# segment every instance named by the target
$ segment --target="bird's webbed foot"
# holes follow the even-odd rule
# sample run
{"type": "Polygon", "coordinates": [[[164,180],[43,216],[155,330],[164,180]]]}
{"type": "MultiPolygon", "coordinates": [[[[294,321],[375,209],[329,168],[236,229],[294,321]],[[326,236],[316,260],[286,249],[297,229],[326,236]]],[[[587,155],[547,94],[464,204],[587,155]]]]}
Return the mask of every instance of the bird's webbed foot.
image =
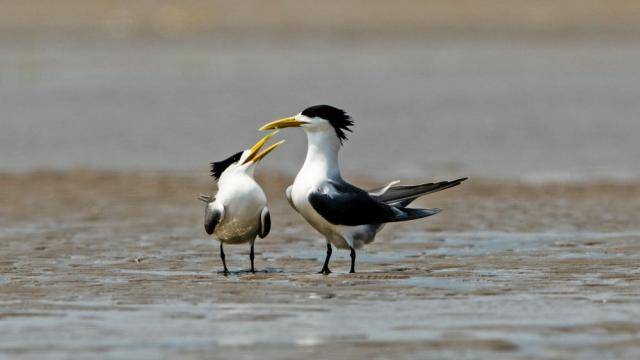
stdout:
{"type": "Polygon", "coordinates": [[[230,275],[230,272],[226,269],[220,271],[218,271],[218,274],[220,274],[226,277],[230,275]]]}

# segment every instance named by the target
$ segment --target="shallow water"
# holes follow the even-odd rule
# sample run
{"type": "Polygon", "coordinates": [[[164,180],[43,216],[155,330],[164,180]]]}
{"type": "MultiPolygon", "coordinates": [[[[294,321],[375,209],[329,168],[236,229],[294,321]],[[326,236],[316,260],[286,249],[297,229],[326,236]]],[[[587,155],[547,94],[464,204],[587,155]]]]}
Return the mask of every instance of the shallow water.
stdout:
{"type": "MultiPolygon", "coordinates": [[[[218,160],[249,146],[259,136],[256,131],[261,124],[317,103],[330,103],[346,108],[356,119],[355,133],[344,149],[343,164],[348,174],[386,180],[464,175],[529,180],[566,180],[602,178],[640,178],[638,142],[640,103],[639,43],[631,39],[421,38],[401,39],[290,39],[286,41],[213,38],[201,41],[167,42],[134,42],[6,41],[0,47],[0,107],[3,113],[0,135],[0,170],[24,170],[43,167],[72,167],[172,169],[205,168],[210,161],[218,160]]],[[[289,142],[265,163],[265,167],[294,173],[303,159],[305,140],[301,133],[290,131],[282,134],[289,142]]]]}
{"type": "Polygon", "coordinates": [[[638,233],[564,233],[552,234],[483,232],[394,233],[394,241],[381,241],[358,253],[358,274],[345,274],[347,255],[337,251],[333,263],[334,274],[327,276],[314,274],[322,259],[322,244],[305,241],[288,244],[269,242],[258,245],[258,274],[242,271],[246,254],[238,255],[238,247],[227,247],[232,273],[228,278],[214,272],[218,261],[212,244],[197,246],[207,251],[194,258],[183,239],[192,236],[193,230],[183,229],[169,236],[160,232],[145,234],[156,239],[139,262],[130,260],[133,254],[141,254],[137,244],[116,238],[95,247],[81,238],[78,248],[93,247],[93,255],[54,254],[60,246],[51,236],[44,254],[24,258],[31,250],[20,250],[14,234],[0,237],[5,246],[3,257],[11,255],[14,270],[0,279],[0,352],[12,356],[38,357],[40,353],[59,358],[93,356],[99,351],[102,357],[156,358],[170,356],[198,357],[211,352],[249,356],[265,356],[306,354],[311,358],[324,358],[327,345],[336,356],[363,355],[380,345],[396,354],[416,359],[437,354],[444,358],[458,358],[472,351],[475,355],[502,358],[552,358],[577,355],[597,360],[603,352],[630,359],[640,355],[639,286],[637,264],[638,233]],[[608,252],[610,256],[593,256],[608,252]]]}

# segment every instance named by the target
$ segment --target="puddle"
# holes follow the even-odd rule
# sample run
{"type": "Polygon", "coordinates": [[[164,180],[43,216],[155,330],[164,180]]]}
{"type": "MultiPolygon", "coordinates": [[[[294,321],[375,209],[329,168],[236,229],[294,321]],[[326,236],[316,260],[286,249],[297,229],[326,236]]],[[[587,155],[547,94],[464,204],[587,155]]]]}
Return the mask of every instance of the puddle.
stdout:
{"type": "Polygon", "coordinates": [[[142,270],[124,269],[120,269],[119,272],[124,274],[145,275],[159,276],[163,277],[178,276],[213,276],[212,272],[206,272],[184,271],[175,271],[153,270],[142,270]]]}
{"type": "MultiPolygon", "coordinates": [[[[586,239],[595,240],[603,240],[624,237],[640,237],[640,232],[634,231],[627,232],[613,232],[609,233],[593,232],[547,233],[523,233],[489,232],[461,233],[450,232],[428,233],[404,233],[391,240],[393,243],[404,244],[435,243],[439,246],[434,249],[425,249],[424,252],[429,255],[468,256],[473,256],[505,251],[522,252],[536,250],[556,246],[560,243],[570,243],[575,242],[578,247],[583,246],[582,241],[586,239]]],[[[595,253],[591,256],[609,256],[606,254],[600,254],[595,253]]]]}

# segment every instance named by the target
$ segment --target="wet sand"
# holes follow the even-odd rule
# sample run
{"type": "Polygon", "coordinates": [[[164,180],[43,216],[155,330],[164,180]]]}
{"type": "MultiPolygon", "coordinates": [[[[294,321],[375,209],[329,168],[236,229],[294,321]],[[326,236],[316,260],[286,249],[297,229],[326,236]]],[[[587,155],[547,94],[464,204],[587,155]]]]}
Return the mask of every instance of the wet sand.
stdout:
{"type": "MultiPolygon", "coordinates": [[[[77,170],[62,172],[47,171],[0,174],[0,356],[30,358],[284,358],[492,358],[496,359],[637,358],[640,354],[640,183],[527,184],[473,179],[462,187],[426,198],[418,204],[445,208],[445,212],[427,220],[388,226],[373,244],[358,252],[357,274],[348,274],[348,252],[335,251],[331,276],[316,275],[324,255],[324,243],[288,206],[281,193],[291,180],[287,175],[259,172],[270,199],[274,223],[270,237],[256,243],[256,274],[248,273],[248,246],[226,246],[231,276],[221,276],[217,245],[202,230],[202,205],[195,196],[214,190],[206,172],[108,172],[77,170]]],[[[375,185],[365,179],[356,179],[358,185],[375,185]]]]}

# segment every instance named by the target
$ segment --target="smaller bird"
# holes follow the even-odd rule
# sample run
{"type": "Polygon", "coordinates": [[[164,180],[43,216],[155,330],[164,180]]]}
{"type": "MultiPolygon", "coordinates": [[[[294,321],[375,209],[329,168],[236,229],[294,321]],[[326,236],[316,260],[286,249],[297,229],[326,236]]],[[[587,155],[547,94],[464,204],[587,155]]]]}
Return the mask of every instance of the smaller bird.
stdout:
{"type": "Polygon", "coordinates": [[[263,190],[254,178],[255,168],[258,162],[284,142],[283,140],[273,144],[260,152],[262,148],[277,131],[265,136],[249,149],[237,153],[224,160],[211,163],[211,174],[218,185],[218,190],[214,197],[200,194],[199,199],[206,203],[204,225],[207,234],[212,235],[220,242],[220,255],[223,265],[223,273],[226,277],[229,273],[225,259],[223,244],[233,244],[250,243],[250,250],[251,272],[255,274],[254,261],[254,245],[256,237],[265,238],[270,231],[271,221],[266,196],[263,190]]]}

